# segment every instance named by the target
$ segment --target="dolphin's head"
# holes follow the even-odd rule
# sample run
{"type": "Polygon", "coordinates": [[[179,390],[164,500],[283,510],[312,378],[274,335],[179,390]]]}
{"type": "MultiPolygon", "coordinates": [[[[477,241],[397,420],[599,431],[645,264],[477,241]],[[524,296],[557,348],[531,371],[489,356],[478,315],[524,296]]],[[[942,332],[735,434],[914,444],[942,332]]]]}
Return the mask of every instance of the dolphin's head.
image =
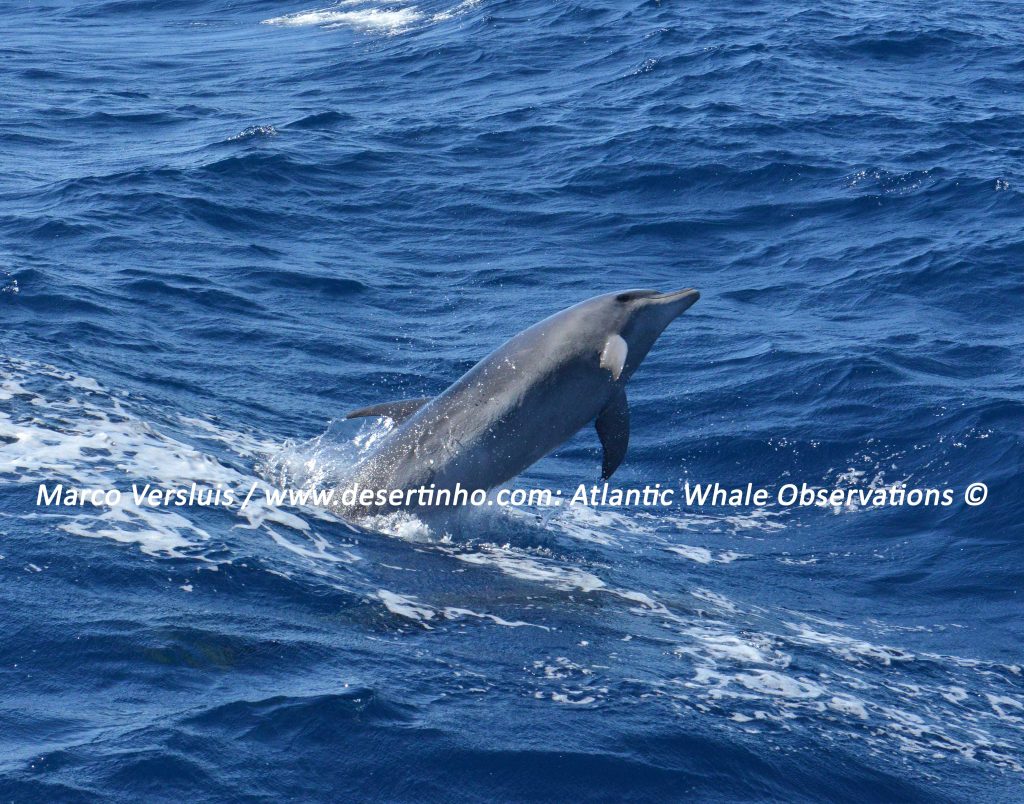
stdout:
{"type": "MultiPolygon", "coordinates": [[[[699,291],[690,288],[664,293],[653,290],[632,290],[610,295],[606,298],[613,307],[617,330],[611,337],[618,335],[624,343],[612,340],[609,349],[625,350],[624,360],[618,359],[619,371],[612,371],[616,379],[627,380],[639,366],[664,329],[675,319],[695,303],[700,297],[699,291]]],[[[603,359],[615,363],[615,358],[610,356],[603,359]]]]}

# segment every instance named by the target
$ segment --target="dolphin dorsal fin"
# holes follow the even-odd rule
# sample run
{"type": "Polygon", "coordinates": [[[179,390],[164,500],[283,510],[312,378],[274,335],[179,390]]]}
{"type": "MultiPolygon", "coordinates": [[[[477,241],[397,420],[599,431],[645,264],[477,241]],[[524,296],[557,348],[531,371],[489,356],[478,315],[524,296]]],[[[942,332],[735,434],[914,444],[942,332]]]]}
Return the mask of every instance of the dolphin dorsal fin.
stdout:
{"type": "Polygon", "coordinates": [[[625,340],[618,334],[613,334],[607,339],[600,357],[600,366],[611,371],[614,380],[618,380],[622,372],[628,353],[628,346],[625,340]]]}
{"type": "Polygon", "coordinates": [[[603,448],[602,480],[609,479],[624,459],[627,450],[629,438],[629,411],[625,388],[619,388],[596,418],[595,426],[603,448]]]}
{"type": "Polygon", "coordinates": [[[400,423],[412,416],[424,405],[433,399],[429,397],[424,398],[406,399],[382,403],[358,409],[347,413],[345,418],[350,419],[364,417],[387,417],[393,419],[396,423],[400,423]]]}

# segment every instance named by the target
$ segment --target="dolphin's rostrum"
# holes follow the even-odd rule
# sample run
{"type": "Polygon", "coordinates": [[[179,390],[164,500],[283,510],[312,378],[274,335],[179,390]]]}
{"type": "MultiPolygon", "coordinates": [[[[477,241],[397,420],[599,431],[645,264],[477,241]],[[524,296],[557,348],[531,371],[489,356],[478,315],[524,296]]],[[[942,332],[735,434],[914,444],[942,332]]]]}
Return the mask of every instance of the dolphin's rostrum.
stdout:
{"type": "MultiPolygon", "coordinates": [[[[346,417],[387,416],[397,424],[364,459],[354,466],[345,481],[361,488],[396,490],[433,486],[438,489],[488,490],[510,480],[594,420],[604,450],[602,479],[610,478],[625,456],[629,437],[629,415],[625,386],[665,327],[699,299],[698,290],[686,289],[664,294],[653,290],[634,290],[597,296],[547,318],[525,330],[483,359],[437,397],[389,402],[353,411],[346,417]]],[[[388,505],[363,507],[371,511],[392,508],[388,505]]]]}

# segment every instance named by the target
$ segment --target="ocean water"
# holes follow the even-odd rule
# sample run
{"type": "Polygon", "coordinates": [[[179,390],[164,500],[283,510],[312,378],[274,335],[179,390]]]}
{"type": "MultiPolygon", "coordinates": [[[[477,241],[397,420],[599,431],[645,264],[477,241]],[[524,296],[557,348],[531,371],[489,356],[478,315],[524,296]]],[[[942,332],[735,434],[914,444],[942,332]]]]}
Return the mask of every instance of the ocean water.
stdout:
{"type": "MultiPolygon", "coordinates": [[[[47,0],[3,6],[0,178],[0,798],[6,801],[539,800],[1015,801],[1024,797],[1024,489],[1023,484],[1024,30],[1015,3],[681,3],[648,1],[351,0],[321,7],[310,0],[149,2],[47,0]],[[38,483],[108,488],[325,483],[387,429],[386,421],[342,421],[345,410],[389,399],[436,393],[522,327],[601,291],[698,286],[704,298],[664,334],[631,383],[632,444],[615,484],[706,482],[864,487],[988,485],[985,505],[930,507],[675,506],[666,510],[573,506],[482,509],[428,524],[404,515],[354,525],[314,506],[150,508],[131,503],[70,509],[35,505],[38,483]]],[[[599,475],[598,439],[589,428],[526,473],[519,484],[571,489],[599,475]]]]}

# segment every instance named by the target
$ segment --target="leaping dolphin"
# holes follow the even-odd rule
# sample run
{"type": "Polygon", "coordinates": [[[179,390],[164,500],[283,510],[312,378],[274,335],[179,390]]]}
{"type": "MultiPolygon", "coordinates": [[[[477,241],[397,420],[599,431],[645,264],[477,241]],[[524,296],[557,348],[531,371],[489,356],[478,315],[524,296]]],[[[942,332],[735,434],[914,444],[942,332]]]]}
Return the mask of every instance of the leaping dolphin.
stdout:
{"type": "MultiPolygon", "coordinates": [[[[597,296],[553,315],[520,333],[483,359],[437,397],[394,401],[354,410],[346,418],[377,416],[392,418],[397,425],[350,471],[345,484],[379,490],[403,490],[421,488],[487,490],[506,482],[557,447],[593,420],[603,448],[602,480],[611,477],[625,456],[629,438],[629,413],[625,386],[665,327],[701,297],[694,288],[665,293],[652,290],[634,290],[597,296]]],[[[375,504],[360,509],[376,513],[396,506],[375,504]]]]}

